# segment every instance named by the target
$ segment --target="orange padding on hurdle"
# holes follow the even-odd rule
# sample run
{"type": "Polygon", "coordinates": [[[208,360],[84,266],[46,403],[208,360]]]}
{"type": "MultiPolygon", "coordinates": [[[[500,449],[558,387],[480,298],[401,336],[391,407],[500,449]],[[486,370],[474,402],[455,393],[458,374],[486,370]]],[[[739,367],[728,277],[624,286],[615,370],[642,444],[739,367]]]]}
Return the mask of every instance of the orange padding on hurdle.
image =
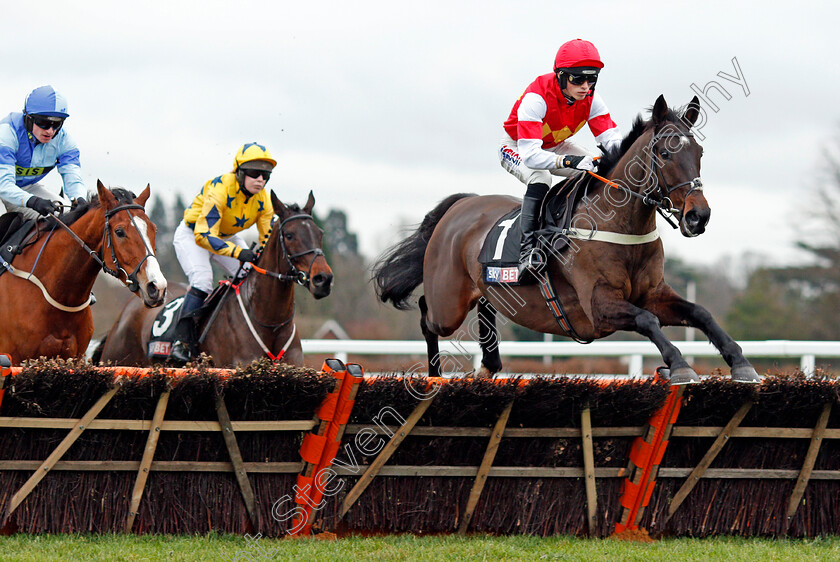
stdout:
{"type": "Polygon", "coordinates": [[[314,479],[314,472],[313,476],[307,477],[300,475],[298,475],[296,483],[297,483],[295,497],[295,502],[304,505],[309,505],[310,502],[317,504],[317,502],[312,501],[312,494],[314,479]]]}
{"type": "Polygon", "coordinates": [[[300,455],[303,460],[309,463],[316,464],[320,461],[323,450],[326,443],[326,436],[322,435],[321,436],[310,432],[304,438],[300,450],[300,455]]]}
{"type": "Polygon", "coordinates": [[[620,501],[620,505],[628,510],[626,522],[616,522],[615,532],[619,533],[627,529],[633,529],[637,528],[635,521],[640,510],[648,505],[655,486],[655,480],[650,477],[655,467],[660,464],[670,440],[664,440],[666,425],[676,423],[682,402],[678,397],[678,387],[671,387],[665,403],[651,418],[648,425],[654,429],[651,443],[647,443],[644,436],[635,439],[630,452],[630,461],[637,467],[622,484],[620,501]],[[641,478],[638,485],[633,483],[630,479],[636,471],[641,471],[641,478]]]}
{"type": "MultiPolygon", "coordinates": [[[[350,399],[353,388],[364,380],[363,376],[358,378],[344,370],[339,393],[339,397],[334,418],[328,425],[325,433],[326,441],[321,458],[313,473],[316,479],[327,468],[332,465],[339,449],[340,443],[339,433],[350,417],[355,401],[350,399]]],[[[318,505],[323,497],[323,491],[314,484],[309,495],[312,505],[318,505]]],[[[306,535],[311,534],[311,528],[315,520],[311,510],[304,525],[297,534],[306,535]]]]}
{"type": "Polygon", "coordinates": [[[329,421],[333,420],[338,402],[339,394],[337,390],[333,392],[329,393],[322,403],[316,411],[316,414],[321,421],[329,421]]]}
{"type": "MultiPolygon", "coordinates": [[[[142,378],[150,375],[153,369],[144,367],[126,367],[119,366],[115,367],[96,367],[97,371],[110,373],[115,377],[119,376],[134,377],[142,378]]],[[[197,374],[196,369],[174,368],[162,368],[157,370],[165,375],[175,377],[180,377],[197,374]]],[[[232,369],[207,368],[202,371],[207,373],[215,375],[223,379],[227,378],[235,374],[236,370],[232,369]]],[[[4,374],[18,375],[23,371],[23,367],[14,366],[3,370],[4,374]]]]}

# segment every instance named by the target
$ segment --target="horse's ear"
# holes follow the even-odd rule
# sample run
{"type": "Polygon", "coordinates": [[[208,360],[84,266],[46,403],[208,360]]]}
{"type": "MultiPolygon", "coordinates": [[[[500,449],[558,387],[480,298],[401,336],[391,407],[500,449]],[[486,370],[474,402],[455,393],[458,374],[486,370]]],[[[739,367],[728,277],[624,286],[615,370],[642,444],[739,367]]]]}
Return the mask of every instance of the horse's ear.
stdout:
{"type": "Polygon", "coordinates": [[[691,128],[696,122],[699,115],[700,109],[699,98],[695,95],[691,101],[688,105],[686,110],[682,118],[683,122],[691,128]]]}
{"type": "Polygon", "coordinates": [[[97,189],[99,196],[100,203],[107,209],[114,208],[117,204],[116,198],[115,198],[110,190],[102,184],[101,180],[97,180],[97,189]]]}
{"type": "Polygon", "coordinates": [[[285,216],[288,212],[286,206],[279,199],[276,195],[272,189],[270,195],[271,200],[274,211],[274,213],[281,216],[285,216]]]}
{"type": "Polygon", "coordinates": [[[144,207],[150,195],[150,184],[147,184],[146,188],[143,191],[134,201],[144,207]]]}
{"type": "Polygon", "coordinates": [[[665,121],[667,117],[668,113],[668,108],[667,103],[665,100],[664,95],[660,95],[657,99],[653,107],[652,112],[652,116],[654,123],[659,124],[665,121]]]}
{"type": "Polygon", "coordinates": [[[315,199],[312,191],[310,191],[307,201],[303,209],[304,213],[311,215],[315,204],[315,199]]]}

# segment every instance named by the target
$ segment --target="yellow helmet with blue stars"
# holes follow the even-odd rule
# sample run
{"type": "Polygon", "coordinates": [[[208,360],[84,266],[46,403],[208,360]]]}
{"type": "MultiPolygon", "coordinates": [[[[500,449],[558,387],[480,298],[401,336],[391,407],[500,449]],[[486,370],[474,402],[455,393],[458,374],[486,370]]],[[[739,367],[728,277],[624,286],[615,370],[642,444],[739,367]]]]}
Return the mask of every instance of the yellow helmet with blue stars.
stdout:
{"type": "Polygon", "coordinates": [[[234,161],[234,169],[235,171],[242,167],[249,169],[257,169],[270,171],[278,164],[266,147],[255,142],[251,142],[243,145],[237,152],[234,161]]]}

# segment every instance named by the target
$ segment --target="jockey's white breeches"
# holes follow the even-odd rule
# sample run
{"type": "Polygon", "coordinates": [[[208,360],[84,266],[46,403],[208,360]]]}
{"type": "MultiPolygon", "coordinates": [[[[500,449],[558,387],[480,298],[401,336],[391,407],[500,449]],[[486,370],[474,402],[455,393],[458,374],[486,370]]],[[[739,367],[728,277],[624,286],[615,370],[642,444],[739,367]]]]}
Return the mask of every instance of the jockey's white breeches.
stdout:
{"type": "MultiPolygon", "coordinates": [[[[217,255],[196,244],[194,231],[182,221],[175,231],[173,243],[177,258],[184,272],[188,278],[190,286],[208,293],[213,290],[213,275],[211,262],[215,262],[231,275],[235,275],[239,269],[241,262],[237,259],[231,257],[217,255]]],[[[238,234],[224,239],[246,249],[248,244],[238,234]]]]}
{"type": "MultiPolygon", "coordinates": [[[[551,186],[554,180],[553,176],[569,177],[579,170],[566,168],[540,169],[533,169],[524,165],[518,152],[517,142],[505,133],[502,138],[499,150],[500,162],[503,168],[525,184],[540,183],[551,186]]],[[[547,150],[559,155],[598,156],[570,139],[567,139],[558,145],[547,150]]]]}

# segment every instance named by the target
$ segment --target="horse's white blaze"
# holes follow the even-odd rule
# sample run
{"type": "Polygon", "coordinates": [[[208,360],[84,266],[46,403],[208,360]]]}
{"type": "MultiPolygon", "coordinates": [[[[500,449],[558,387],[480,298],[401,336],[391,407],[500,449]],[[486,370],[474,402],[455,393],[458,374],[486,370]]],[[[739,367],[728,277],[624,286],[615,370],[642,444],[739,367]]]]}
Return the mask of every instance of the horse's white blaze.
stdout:
{"type": "MultiPolygon", "coordinates": [[[[153,254],[146,260],[145,267],[147,282],[153,283],[158,290],[162,290],[166,288],[167,282],[160,268],[159,262],[153,254]]],[[[145,243],[147,248],[153,248],[148,236],[147,225],[144,221],[137,221],[136,224],[138,230],[145,243]]]]}
{"type": "Polygon", "coordinates": [[[680,144],[683,146],[688,146],[690,142],[689,138],[686,136],[681,136],[680,139],[680,144]]]}

